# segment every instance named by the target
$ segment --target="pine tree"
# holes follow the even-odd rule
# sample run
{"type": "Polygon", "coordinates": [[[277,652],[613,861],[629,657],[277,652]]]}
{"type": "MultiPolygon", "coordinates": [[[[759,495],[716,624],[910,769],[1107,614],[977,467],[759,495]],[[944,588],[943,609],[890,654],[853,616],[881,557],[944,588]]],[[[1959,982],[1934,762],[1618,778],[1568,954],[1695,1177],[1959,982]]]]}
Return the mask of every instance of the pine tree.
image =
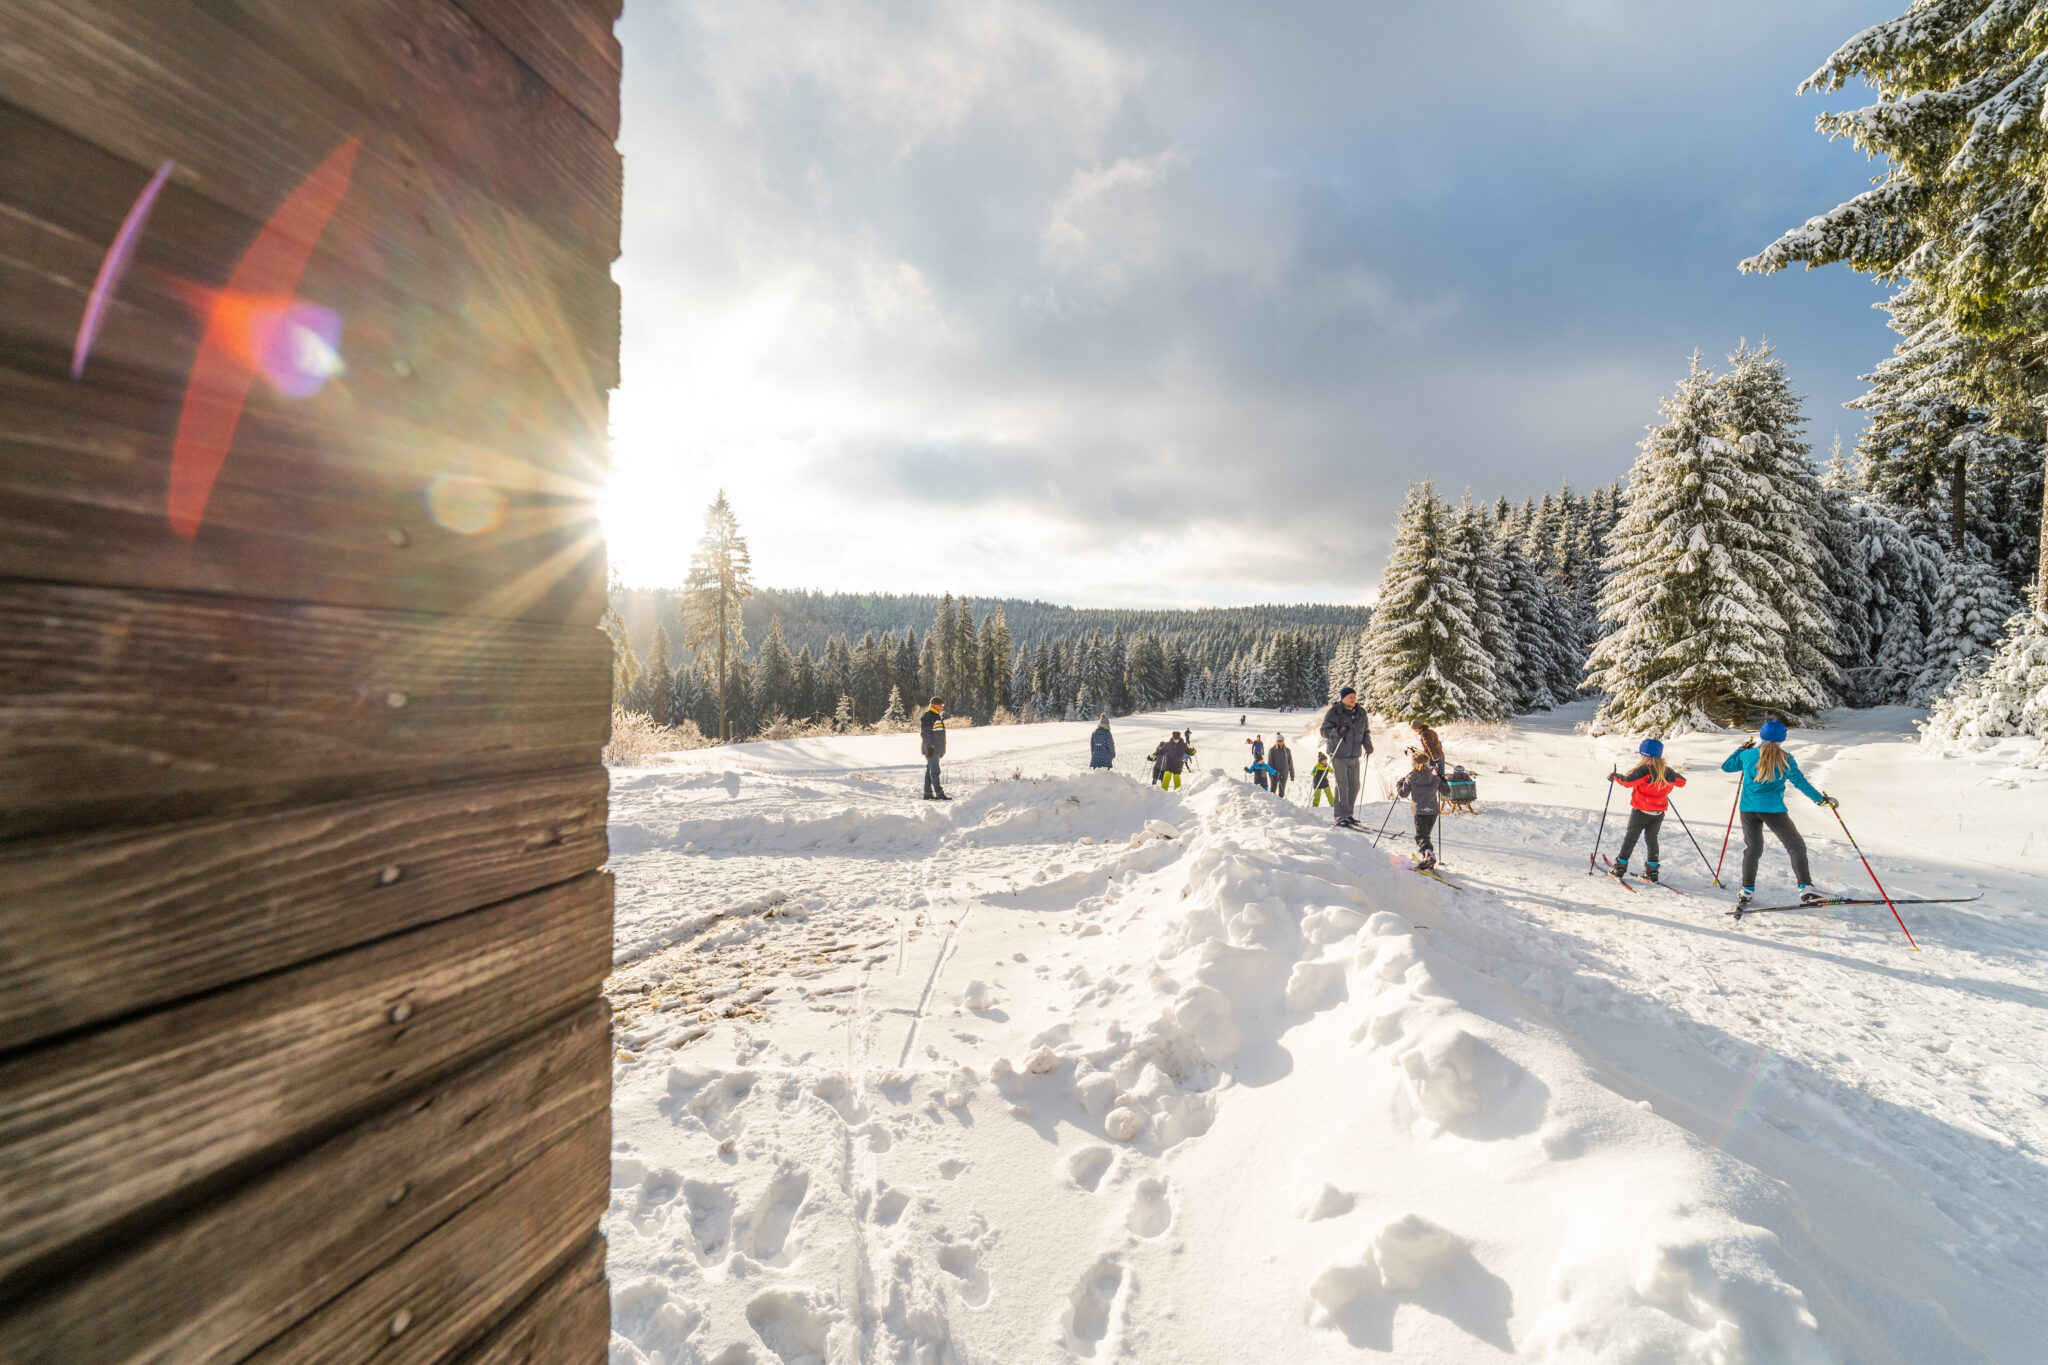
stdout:
{"type": "Polygon", "coordinates": [[[892,685],[886,707],[882,719],[890,724],[903,724],[908,722],[908,712],[899,686],[892,685]]]}
{"type": "Polygon", "coordinates": [[[795,658],[791,688],[791,708],[789,714],[793,719],[810,720],[817,718],[821,709],[817,662],[807,641],[798,651],[795,658]]]}
{"type": "Polygon", "coordinates": [[[1451,517],[1428,480],[1410,487],[1397,521],[1393,545],[1380,584],[1378,600],[1365,636],[1366,682],[1361,691],[1374,711],[1394,718],[1436,724],[1464,718],[1489,718],[1500,714],[1490,662],[1481,651],[1472,593],[1456,572],[1451,517]]]}
{"type": "Polygon", "coordinates": [[[854,661],[851,649],[843,635],[835,635],[829,639],[819,669],[818,685],[821,703],[828,702],[836,706],[838,697],[851,697],[854,689],[854,661]]]}
{"type": "Polygon", "coordinates": [[[850,695],[842,694],[836,704],[833,717],[833,729],[839,733],[846,733],[856,728],[858,723],[854,698],[850,695]]]}
{"type": "Polygon", "coordinates": [[[1452,518],[1450,541],[1455,550],[1454,562],[1472,597],[1474,625],[1478,646],[1488,663],[1487,690],[1497,699],[1493,713],[1472,718],[1498,719],[1522,708],[1517,679],[1523,671],[1520,644],[1508,619],[1506,568],[1488,525],[1484,510],[1474,504],[1468,494],[1452,518]]]}
{"type": "Polygon", "coordinates": [[[957,653],[954,642],[956,619],[954,599],[950,592],[943,595],[932,626],[926,637],[926,645],[932,654],[929,695],[939,695],[956,704],[962,699],[958,695],[960,684],[956,670],[957,653]]]}
{"type": "MultiPolygon", "coordinates": [[[[1838,262],[1888,281],[1910,276],[1918,303],[1956,335],[1981,343],[1966,354],[1969,396],[1996,409],[2007,428],[2038,433],[2039,405],[2048,389],[2048,296],[2040,287],[2041,262],[2048,257],[2048,124],[2039,116],[2048,30],[2040,5],[2029,0],[1916,0],[1903,16],[1861,31],[1834,54],[1800,89],[1834,91],[1859,78],[1877,91],[1878,101],[1865,109],[1822,115],[1818,126],[1888,164],[1873,188],[1783,236],[1741,268],[1769,273],[1799,261],[1810,267],[1838,262]]],[[[2048,617],[2048,505],[2044,505],[2035,546],[2036,611],[2048,617]]],[[[2048,479],[2038,493],[2048,500],[2048,479]]]]}
{"type": "Polygon", "coordinates": [[[611,641],[613,657],[613,704],[615,708],[623,707],[635,693],[641,671],[641,665],[631,646],[624,621],[617,604],[620,588],[618,581],[614,575],[600,627],[611,641]]]}
{"type": "Polygon", "coordinates": [[[759,650],[759,663],[756,672],[757,707],[764,716],[781,715],[786,717],[798,715],[798,704],[795,698],[796,662],[786,646],[779,616],[771,618],[770,629],[759,650]]]}
{"type": "MultiPolygon", "coordinates": [[[[1598,719],[1608,728],[1658,735],[1745,721],[1758,712],[1800,717],[1826,704],[1817,681],[1800,675],[1794,664],[1793,627],[1778,610],[1779,578],[1794,571],[1776,537],[1790,532],[1778,523],[1782,503],[1758,472],[1757,457],[1730,438],[1729,392],[1694,355],[1689,374],[1659,407],[1666,420],[1643,441],[1625,493],[1600,605],[1601,617],[1612,628],[1591,651],[1586,686],[1607,694],[1598,719]]],[[[1737,424],[1758,419],[1759,394],[1748,392],[1737,424]]]]}
{"type": "Polygon", "coordinates": [[[705,531],[693,556],[685,588],[686,647],[697,653],[709,644],[714,658],[718,710],[717,735],[722,741],[732,738],[728,715],[729,663],[745,649],[742,615],[743,603],[754,595],[749,552],[730,503],[721,489],[705,515],[705,531]]]}
{"type": "Polygon", "coordinates": [[[1984,560],[1951,559],[1943,573],[1932,611],[1932,629],[1922,654],[1922,665],[1910,697],[1914,705],[1929,705],[1958,680],[1979,672],[1998,647],[2017,605],[2001,576],[1984,560]]]}
{"type": "Polygon", "coordinates": [[[947,641],[952,663],[953,689],[961,693],[956,704],[971,714],[974,707],[978,680],[978,665],[976,624],[966,597],[956,599],[956,613],[947,641]]]}
{"type": "Polygon", "coordinates": [[[2007,624],[2004,639],[1982,670],[1955,683],[1950,691],[1935,702],[1925,729],[1926,741],[1941,748],[1961,749],[2012,737],[2029,736],[2044,739],[2043,755],[2035,759],[2032,766],[2048,765],[2048,616],[2027,610],[2014,615],[2007,624]]]}
{"type": "Polygon", "coordinates": [[[674,714],[675,674],[669,662],[673,647],[665,625],[657,623],[642,677],[642,694],[645,713],[659,725],[673,724],[674,714]]]}

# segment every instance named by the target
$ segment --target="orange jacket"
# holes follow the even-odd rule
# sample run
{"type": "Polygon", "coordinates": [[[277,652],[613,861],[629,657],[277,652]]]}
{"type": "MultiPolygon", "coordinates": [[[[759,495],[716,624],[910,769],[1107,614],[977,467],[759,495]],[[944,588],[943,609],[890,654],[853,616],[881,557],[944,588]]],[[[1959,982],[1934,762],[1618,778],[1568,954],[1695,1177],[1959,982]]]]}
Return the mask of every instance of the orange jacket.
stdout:
{"type": "Polygon", "coordinates": [[[1653,780],[1653,769],[1646,762],[1627,773],[1610,779],[1631,790],[1631,806],[1637,810],[1661,814],[1667,810],[1670,794],[1677,787],[1686,785],[1686,778],[1667,768],[1667,780],[1663,782],[1653,780]]]}

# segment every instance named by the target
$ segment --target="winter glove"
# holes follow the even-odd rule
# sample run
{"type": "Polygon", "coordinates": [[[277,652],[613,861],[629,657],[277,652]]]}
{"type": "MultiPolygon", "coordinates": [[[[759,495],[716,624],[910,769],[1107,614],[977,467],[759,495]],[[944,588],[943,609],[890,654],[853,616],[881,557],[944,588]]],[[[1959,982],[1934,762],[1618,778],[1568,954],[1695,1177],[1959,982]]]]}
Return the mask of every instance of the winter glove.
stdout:
{"type": "Polygon", "coordinates": [[[1741,746],[1741,750],[1747,750],[1756,748],[1759,742],[1753,738],[1748,740],[1741,746]]]}
{"type": "Polygon", "coordinates": [[[1816,804],[1831,808],[1838,808],[1839,802],[1830,795],[1824,793],[1816,804]]]}

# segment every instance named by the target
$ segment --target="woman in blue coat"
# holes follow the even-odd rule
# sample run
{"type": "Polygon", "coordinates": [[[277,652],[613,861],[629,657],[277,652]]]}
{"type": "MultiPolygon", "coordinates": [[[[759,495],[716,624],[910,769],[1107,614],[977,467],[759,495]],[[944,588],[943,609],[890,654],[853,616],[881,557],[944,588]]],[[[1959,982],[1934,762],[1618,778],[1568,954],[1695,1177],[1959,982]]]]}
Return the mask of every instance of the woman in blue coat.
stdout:
{"type": "Polygon", "coordinates": [[[1738,804],[1745,838],[1739,906],[1750,903],[1763,848],[1763,831],[1767,826],[1788,851],[1802,903],[1813,904],[1825,898],[1813,888],[1805,843],[1786,811],[1785,790],[1788,781],[1819,805],[1836,805],[1834,799],[1815,789],[1782,746],[1788,732],[1782,720],[1767,721],[1759,730],[1760,745],[1752,740],[1723,761],[1722,770],[1741,773],[1742,785],[1738,804]]]}
{"type": "Polygon", "coordinates": [[[1107,716],[1099,717],[1098,725],[1091,735],[1090,744],[1091,755],[1090,764],[1091,768],[1109,769],[1113,767],[1115,747],[1107,716]]]}

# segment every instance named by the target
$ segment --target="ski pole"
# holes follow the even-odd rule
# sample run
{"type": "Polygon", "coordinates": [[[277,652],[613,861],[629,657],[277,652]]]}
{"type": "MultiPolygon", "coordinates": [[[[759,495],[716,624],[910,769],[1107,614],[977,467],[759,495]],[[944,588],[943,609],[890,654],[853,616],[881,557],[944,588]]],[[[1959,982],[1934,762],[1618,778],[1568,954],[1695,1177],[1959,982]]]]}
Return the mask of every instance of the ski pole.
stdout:
{"type": "Polygon", "coordinates": [[[1617,774],[1611,767],[1610,774],[1610,782],[1608,787],[1594,849],[1589,855],[1589,876],[1597,872],[1597,860],[1600,843],[1604,835],[1604,826],[1612,798],[1615,785],[1611,779],[1617,774]]]}
{"type": "Polygon", "coordinates": [[[1398,803],[1398,797],[1389,800],[1389,806],[1381,827],[1375,834],[1372,845],[1376,847],[1379,839],[1384,833],[1387,826],[1390,822],[1392,811],[1398,803]]]}
{"type": "Polygon", "coordinates": [[[1920,951],[1916,942],[1905,925],[1890,897],[1879,881],[1874,871],[1840,815],[1838,806],[1830,799],[1829,806],[1859,857],[1884,901],[1893,914],[1901,929],[1916,952],[1920,951]]]}
{"type": "MultiPolygon", "coordinates": [[[[1704,865],[1706,865],[1703,849],[1699,846],[1695,837],[1691,835],[1689,827],[1684,820],[1682,814],[1678,812],[1674,802],[1670,802],[1667,797],[1667,803],[1673,814],[1677,816],[1682,827],[1702,859],[1704,865]]],[[[1716,876],[1714,880],[1716,886],[1720,885],[1716,876]]],[[[1710,877],[1713,871],[1709,866],[1710,877]]]]}
{"type": "Polygon", "coordinates": [[[1716,887],[1721,887],[1720,873],[1732,834],[1732,827],[1736,816],[1743,787],[1743,780],[1739,777],[1737,793],[1732,804],[1727,828],[1724,832],[1724,843],[1713,870],[1713,882],[1716,887]]]}

